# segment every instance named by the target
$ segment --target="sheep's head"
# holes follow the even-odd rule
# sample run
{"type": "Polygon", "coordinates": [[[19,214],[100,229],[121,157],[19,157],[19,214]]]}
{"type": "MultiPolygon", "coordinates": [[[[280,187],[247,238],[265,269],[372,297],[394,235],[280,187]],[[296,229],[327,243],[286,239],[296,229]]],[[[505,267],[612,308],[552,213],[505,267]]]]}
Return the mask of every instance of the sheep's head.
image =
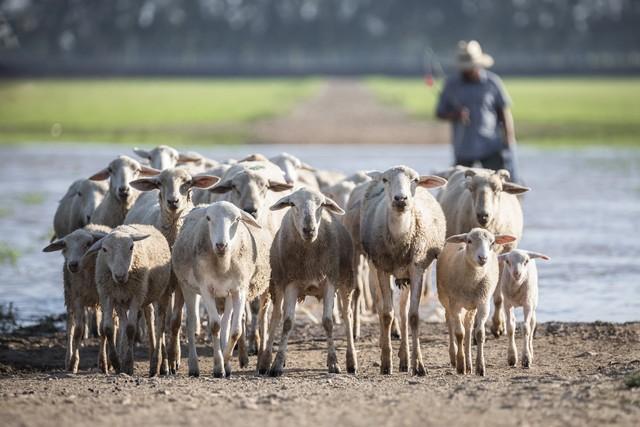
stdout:
{"type": "Polygon", "coordinates": [[[89,256],[95,253],[106,263],[112,276],[113,282],[120,284],[125,284],[128,280],[133,258],[134,244],[147,238],[151,235],[139,232],[134,226],[120,226],[93,244],[86,253],[85,256],[89,256]]]}
{"type": "Polygon", "coordinates": [[[239,223],[241,222],[260,229],[261,227],[252,216],[231,203],[224,201],[210,204],[206,209],[206,219],[208,224],[209,236],[214,253],[221,257],[228,253],[232,252],[235,244],[239,223]]]}
{"type": "Polygon", "coordinates": [[[531,259],[540,258],[548,261],[550,258],[543,254],[535,252],[518,249],[516,249],[504,254],[499,255],[499,260],[503,261],[506,269],[509,273],[516,284],[520,285],[527,279],[528,273],[529,263],[531,259]]]}
{"type": "Polygon", "coordinates": [[[95,209],[101,202],[108,189],[107,186],[100,181],[95,181],[85,180],[79,186],[75,195],[74,206],[74,210],[77,210],[80,214],[79,222],[73,225],[78,228],[83,227],[91,222],[91,217],[95,209]]]}
{"type": "Polygon", "coordinates": [[[42,250],[45,252],[61,251],[65,259],[65,265],[70,273],[77,273],[82,267],[83,258],[92,245],[106,235],[106,233],[92,232],[82,229],[77,229],[66,236],[53,242],[42,250]]]}
{"type": "Polygon", "coordinates": [[[441,177],[428,175],[424,176],[420,176],[415,170],[405,166],[397,166],[385,171],[376,178],[383,183],[390,208],[398,212],[410,211],[413,206],[413,200],[417,187],[430,188],[435,188],[440,187],[446,184],[447,180],[441,177]]]}
{"type": "Polygon", "coordinates": [[[195,187],[203,189],[209,188],[219,181],[218,176],[206,175],[199,175],[191,176],[187,170],[182,168],[170,168],[162,171],[159,175],[152,177],[139,179],[131,182],[131,186],[140,191],[150,191],[155,189],[159,189],[159,200],[161,209],[171,212],[180,212],[189,206],[191,201],[191,189],[195,187]]]}
{"type": "Polygon", "coordinates": [[[315,169],[289,153],[284,152],[268,159],[273,163],[280,167],[284,173],[286,182],[290,184],[297,182],[299,175],[297,170],[302,170],[315,171],[315,169]]]}
{"type": "Polygon", "coordinates": [[[90,180],[99,181],[109,179],[109,190],[120,202],[124,203],[128,202],[132,194],[130,182],[141,176],[158,175],[161,171],[141,165],[139,162],[127,156],[120,156],[112,161],[108,166],[90,177],[90,180]]]}
{"type": "Polygon", "coordinates": [[[496,252],[498,246],[515,241],[516,237],[509,235],[495,235],[486,229],[478,228],[474,228],[470,232],[451,236],[447,240],[448,243],[465,243],[465,254],[467,261],[473,265],[483,267],[495,256],[492,252],[496,252]]]}
{"type": "Polygon", "coordinates": [[[518,185],[508,181],[511,177],[507,170],[501,169],[488,174],[484,173],[479,173],[472,169],[467,169],[465,173],[466,183],[466,188],[472,195],[472,204],[476,220],[479,226],[487,228],[490,225],[500,207],[500,200],[503,192],[509,194],[517,195],[529,191],[529,188],[518,185]]]}
{"type": "Polygon", "coordinates": [[[334,201],[317,191],[304,188],[301,188],[293,193],[284,197],[274,204],[270,209],[277,210],[287,207],[291,207],[292,211],[292,218],[296,229],[302,240],[312,242],[317,239],[321,221],[323,208],[338,215],[344,215],[344,211],[334,201]]]}
{"type": "Polygon", "coordinates": [[[172,147],[165,145],[160,145],[150,150],[139,149],[137,147],[132,150],[139,156],[149,161],[149,165],[155,169],[162,170],[173,167],[177,164],[180,155],[178,151],[172,147]]]}
{"type": "Polygon", "coordinates": [[[270,179],[258,171],[250,170],[241,170],[234,174],[231,169],[225,175],[221,181],[210,190],[215,193],[230,193],[228,200],[260,221],[265,211],[265,203],[268,191],[280,192],[291,189],[292,185],[285,182],[281,182],[270,179]]]}

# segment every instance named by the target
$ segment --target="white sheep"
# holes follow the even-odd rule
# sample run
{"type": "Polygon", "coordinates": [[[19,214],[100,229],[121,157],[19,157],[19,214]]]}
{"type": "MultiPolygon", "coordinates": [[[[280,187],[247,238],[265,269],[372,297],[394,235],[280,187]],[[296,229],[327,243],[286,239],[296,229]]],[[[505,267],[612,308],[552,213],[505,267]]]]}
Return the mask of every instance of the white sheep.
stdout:
{"type": "MultiPolygon", "coordinates": [[[[79,349],[86,323],[86,308],[93,308],[100,318],[99,298],[95,281],[95,256],[84,257],[85,253],[95,242],[108,234],[112,229],[101,225],[89,224],[83,228],[77,229],[63,237],[54,241],[42,250],[46,252],[61,251],[64,257],[63,272],[64,298],[67,315],[67,339],[66,346],[65,369],[77,374],[80,359],[79,349]]],[[[108,369],[106,350],[106,339],[104,334],[101,339],[98,361],[98,366],[101,371],[106,373],[108,369]]]]}
{"type": "Polygon", "coordinates": [[[196,152],[190,151],[182,154],[182,159],[178,161],[177,166],[185,168],[191,173],[194,174],[202,173],[218,166],[219,162],[215,160],[207,158],[196,152]]]}
{"type": "Polygon", "coordinates": [[[105,225],[111,227],[115,227],[122,224],[128,211],[132,207],[138,196],[138,192],[130,187],[130,182],[136,179],[140,176],[147,176],[160,174],[159,170],[151,168],[141,165],[138,161],[126,156],[120,156],[111,162],[107,167],[92,175],[89,179],[93,181],[103,181],[109,178],[109,189],[105,197],[95,210],[91,219],[92,223],[105,225]]]}
{"type": "Polygon", "coordinates": [[[515,332],[516,322],[514,308],[523,307],[524,317],[523,329],[524,335],[524,343],[522,357],[522,368],[529,368],[533,362],[533,339],[536,326],[536,310],[538,302],[538,273],[535,258],[549,260],[549,256],[539,253],[520,249],[516,249],[505,254],[501,254],[499,258],[503,263],[502,272],[498,286],[503,295],[505,311],[507,315],[507,334],[509,338],[508,361],[509,366],[516,366],[518,357],[515,341],[515,332]]]}
{"type": "Polygon", "coordinates": [[[172,263],[186,302],[189,355],[189,376],[199,376],[199,369],[195,343],[196,319],[196,295],[201,295],[209,317],[209,327],[212,335],[214,364],[213,375],[217,377],[229,376],[231,372],[231,359],[233,348],[242,335],[242,321],[245,302],[264,294],[268,287],[270,274],[269,253],[272,238],[268,230],[262,228],[252,216],[230,203],[223,201],[195,209],[186,217],[183,227],[173,248],[172,263]],[[229,342],[221,341],[221,328],[228,317],[231,322],[229,342]],[[225,300],[222,320],[216,303],[217,297],[225,300]]]}
{"type": "Polygon", "coordinates": [[[201,162],[202,156],[196,154],[180,153],[175,148],[165,145],[160,145],[150,150],[145,150],[137,148],[132,149],[138,156],[149,161],[149,165],[153,168],[160,170],[174,167],[179,164],[185,164],[191,162],[201,162]]]}
{"type": "Polygon", "coordinates": [[[419,307],[425,273],[444,245],[446,224],[442,210],[434,198],[426,189],[446,185],[447,180],[434,176],[421,176],[414,170],[405,166],[397,166],[387,170],[369,184],[361,202],[359,236],[363,250],[375,267],[378,277],[376,295],[377,310],[380,322],[381,374],[392,373],[390,333],[394,312],[390,275],[394,276],[397,285],[408,287],[402,291],[410,294],[410,302],[407,295],[401,299],[401,322],[400,371],[407,371],[409,357],[408,324],[411,328],[412,338],[411,373],[422,376],[426,374],[419,344],[419,307]],[[407,319],[407,302],[409,305],[407,319]]]}
{"type": "MultiPolygon", "coordinates": [[[[192,200],[194,205],[197,206],[201,204],[208,204],[213,203],[218,195],[214,193],[209,189],[193,188],[192,200]]],[[[202,174],[214,176],[221,177],[232,167],[232,163],[224,162],[215,167],[205,170],[202,174]]]]}
{"type": "Polygon", "coordinates": [[[284,173],[285,179],[287,183],[314,188],[319,188],[319,185],[314,173],[316,169],[306,163],[303,162],[298,158],[286,152],[283,152],[277,155],[267,159],[280,167],[284,173]]]}
{"type": "Polygon", "coordinates": [[[53,222],[54,230],[54,235],[51,240],[53,242],[56,238],[60,239],[75,230],[81,228],[90,223],[94,211],[103,199],[108,189],[106,183],[84,179],[80,179],[73,182],[65,194],[60,201],[55,213],[53,222]]]}
{"type": "Polygon", "coordinates": [[[137,224],[119,226],[92,245],[85,256],[97,253],[95,279],[103,312],[103,335],[107,337],[111,364],[117,372],[133,373],[134,348],[139,312],[144,309],[149,336],[150,376],[168,373],[168,364],[164,340],[165,318],[171,294],[169,283],[171,268],[171,254],[166,238],[153,226],[137,224]],[[120,325],[118,348],[115,341],[113,313],[114,309],[119,319],[120,325]]]}
{"type": "Polygon", "coordinates": [[[517,237],[508,235],[495,235],[483,228],[475,228],[467,233],[450,236],[438,259],[437,266],[437,281],[438,297],[445,310],[445,315],[449,332],[449,352],[451,364],[456,367],[458,374],[466,374],[472,371],[471,352],[471,337],[473,331],[477,344],[476,375],[485,376],[484,342],[485,338],[485,324],[490,312],[490,299],[497,286],[499,278],[499,266],[496,252],[501,251],[501,246],[515,241],[517,237]]]}
{"type": "Polygon", "coordinates": [[[295,321],[296,301],[310,294],[323,301],[323,324],[327,337],[328,348],[327,365],[329,373],[340,373],[333,337],[333,307],[336,291],[341,301],[341,312],[347,338],[347,351],[346,364],[348,373],[355,373],[357,369],[357,362],[352,332],[351,315],[351,301],[353,290],[352,242],[348,232],[334,214],[343,215],[344,211],[333,201],[315,190],[302,188],[289,195],[284,197],[271,207],[271,211],[292,207],[286,213],[273,243],[271,254],[273,312],[266,347],[260,356],[258,368],[259,373],[266,373],[268,368],[270,376],[281,376],[286,360],[288,338],[295,321]],[[270,367],[272,347],[279,321],[284,310],[284,321],[277,355],[270,367]]]}
{"type": "MultiPolygon", "coordinates": [[[[467,232],[476,227],[484,228],[495,234],[508,234],[517,237],[516,241],[501,248],[503,252],[507,252],[517,247],[523,231],[523,215],[520,200],[515,196],[526,192],[530,189],[509,181],[509,172],[503,169],[496,171],[478,168],[466,168],[458,166],[448,171],[450,175],[447,187],[437,196],[447,220],[447,237],[458,234],[467,232]]],[[[494,302],[495,308],[490,329],[494,335],[498,336],[504,333],[504,317],[502,297],[499,291],[494,295],[494,302]]]]}

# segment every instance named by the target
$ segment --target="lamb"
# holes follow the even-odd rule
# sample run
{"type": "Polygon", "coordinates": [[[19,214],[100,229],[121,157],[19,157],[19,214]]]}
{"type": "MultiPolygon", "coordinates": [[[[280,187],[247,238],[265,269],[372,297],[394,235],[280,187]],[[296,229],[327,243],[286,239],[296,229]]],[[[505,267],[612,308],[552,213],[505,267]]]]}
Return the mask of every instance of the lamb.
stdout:
{"type": "MultiPolygon", "coordinates": [[[[81,339],[83,338],[86,321],[86,309],[91,308],[100,313],[98,294],[95,281],[95,257],[87,257],[83,258],[87,249],[110,232],[110,228],[103,226],[90,224],[82,228],[77,229],[61,238],[54,241],[42,250],[43,252],[62,251],[65,261],[63,267],[64,298],[67,314],[67,336],[65,362],[65,369],[73,373],[77,373],[80,361],[79,351],[81,339]]],[[[103,334],[101,341],[98,362],[99,369],[106,374],[108,368],[106,349],[106,339],[103,334]]]]}
{"type": "Polygon", "coordinates": [[[517,351],[515,341],[515,332],[516,322],[513,308],[523,307],[524,317],[524,344],[522,356],[522,368],[529,368],[533,362],[533,338],[536,326],[536,310],[538,302],[538,273],[535,258],[550,260],[548,256],[540,253],[517,249],[505,254],[500,254],[499,259],[504,262],[502,272],[498,286],[502,293],[504,299],[505,309],[508,317],[507,326],[507,333],[509,338],[508,361],[509,366],[515,366],[517,362],[517,351]]]}
{"type": "Polygon", "coordinates": [[[102,182],[97,182],[86,179],[80,179],[73,182],[63,197],[60,201],[54,216],[54,235],[51,240],[61,239],[73,231],[83,227],[91,222],[91,218],[95,209],[102,201],[107,191],[107,186],[102,182]]]}
{"type": "Polygon", "coordinates": [[[217,378],[231,375],[231,359],[233,348],[242,334],[242,321],[245,303],[264,294],[269,285],[270,272],[269,253],[272,238],[268,230],[264,229],[252,216],[227,201],[220,201],[205,207],[197,207],[187,217],[173,249],[172,264],[186,303],[189,352],[189,376],[199,376],[199,370],[195,339],[196,323],[196,296],[201,295],[209,317],[209,326],[212,334],[214,363],[213,374],[217,378]],[[228,342],[221,342],[221,325],[231,318],[230,338],[228,342]],[[221,320],[216,302],[216,298],[224,298],[224,312],[221,320]]]}
{"type": "Polygon", "coordinates": [[[178,164],[185,164],[191,162],[197,162],[201,161],[202,156],[195,154],[183,153],[179,153],[175,148],[165,145],[160,145],[151,150],[145,150],[137,148],[132,149],[138,156],[149,161],[149,165],[153,168],[160,170],[174,167],[178,164]]]}
{"type": "Polygon", "coordinates": [[[409,347],[407,325],[411,326],[412,338],[411,372],[422,377],[426,374],[419,344],[419,307],[425,273],[444,245],[446,226],[442,210],[434,198],[425,189],[441,187],[447,183],[445,179],[434,176],[421,176],[414,170],[405,166],[397,166],[387,170],[369,184],[361,203],[359,234],[363,250],[375,267],[378,277],[376,295],[377,310],[380,320],[381,374],[392,374],[390,332],[394,315],[390,275],[394,275],[397,286],[409,286],[402,291],[406,294],[401,299],[401,322],[400,371],[407,371],[409,347]],[[410,293],[409,311],[407,320],[407,304],[410,293]]]}
{"type": "Polygon", "coordinates": [[[298,299],[311,295],[323,301],[323,324],[327,337],[328,348],[327,365],[329,373],[340,373],[333,338],[333,307],[336,290],[342,302],[341,311],[347,337],[347,371],[354,374],[358,368],[352,332],[351,315],[351,301],[353,290],[352,243],[348,232],[339,220],[332,214],[343,215],[344,211],[333,201],[315,190],[302,188],[289,195],[284,197],[271,207],[271,211],[291,207],[285,215],[273,243],[270,260],[272,272],[271,292],[273,301],[273,310],[266,347],[259,358],[258,372],[262,374],[266,373],[271,361],[272,347],[277,327],[280,322],[282,306],[284,299],[284,321],[277,355],[269,370],[270,376],[278,376],[282,375],[286,360],[288,338],[294,324],[296,303],[298,299]]]}
{"type": "Polygon", "coordinates": [[[499,282],[499,267],[497,253],[501,250],[501,246],[515,241],[517,237],[509,235],[495,235],[484,228],[473,228],[470,232],[451,236],[447,239],[446,244],[438,259],[437,268],[437,281],[438,297],[445,310],[445,315],[449,333],[449,349],[450,361],[459,374],[466,374],[472,371],[471,352],[471,339],[472,331],[475,336],[477,344],[476,375],[485,376],[484,342],[485,338],[485,324],[490,312],[490,299],[499,282]]]}
{"type": "Polygon", "coordinates": [[[128,211],[133,205],[138,195],[137,190],[132,190],[129,183],[139,176],[147,176],[160,174],[159,170],[144,166],[135,160],[127,156],[120,156],[111,162],[107,167],[92,175],[89,179],[93,181],[101,181],[109,179],[109,189],[105,197],[95,210],[92,216],[92,222],[96,224],[102,224],[111,227],[116,227],[122,224],[128,211]]]}
{"type": "MultiPolygon", "coordinates": [[[[450,175],[449,183],[446,188],[442,190],[438,197],[447,221],[447,237],[457,234],[468,232],[475,227],[484,228],[495,234],[509,234],[518,238],[511,244],[505,245],[501,250],[508,252],[516,247],[522,235],[523,229],[523,215],[521,205],[516,195],[524,193],[531,189],[509,182],[509,172],[503,169],[495,171],[487,169],[456,167],[449,171],[450,175]]],[[[504,333],[504,315],[502,307],[502,297],[499,291],[494,296],[495,309],[492,320],[491,331],[496,337],[504,333]]]]}
{"type": "Polygon", "coordinates": [[[171,295],[169,284],[171,269],[171,256],[169,246],[164,236],[153,226],[137,224],[119,226],[104,237],[93,244],[85,256],[97,253],[95,272],[95,279],[101,305],[103,309],[103,335],[107,337],[110,362],[118,373],[133,374],[134,348],[139,312],[144,309],[149,336],[150,376],[154,376],[159,372],[165,375],[168,371],[168,365],[164,337],[166,311],[171,295]],[[113,314],[115,308],[120,324],[118,347],[116,345],[113,314]]]}

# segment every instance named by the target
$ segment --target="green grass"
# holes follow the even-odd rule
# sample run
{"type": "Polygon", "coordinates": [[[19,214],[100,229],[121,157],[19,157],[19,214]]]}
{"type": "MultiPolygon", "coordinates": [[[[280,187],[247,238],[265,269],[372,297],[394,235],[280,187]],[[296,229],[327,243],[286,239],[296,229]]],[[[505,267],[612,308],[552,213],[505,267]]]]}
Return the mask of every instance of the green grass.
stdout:
{"type": "Polygon", "coordinates": [[[240,142],[245,136],[244,125],[260,119],[286,113],[295,103],[312,94],[320,85],[318,79],[244,79],[236,80],[214,79],[151,79],[65,80],[46,79],[42,80],[0,80],[0,143],[11,143],[27,141],[87,141],[171,143],[213,143],[240,142]]]}
{"type": "MultiPolygon", "coordinates": [[[[516,123],[517,136],[520,141],[537,143],[571,145],[600,144],[633,145],[640,146],[640,78],[511,78],[504,81],[513,101],[513,112],[516,123]]],[[[368,79],[367,83],[378,96],[386,102],[400,105],[410,113],[422,118],[433,118],[439,89],[427,87],[420,79],[376,78],[368,79]]]]}
{"type": "Polygon", "coordinates": [[[20,252],[5,242],[0,242],[0,264],[9,264],[13,266],[16,266],[20,256],[20,252]]]}
{"type": "Polygon", "coordinates": [[[33,192],[27,192],[29,193],[24,193],[19,196],[20,200],[23,204],[28,205],[39,205],[45,202],[45,196],[43,193],[33,192]]]}

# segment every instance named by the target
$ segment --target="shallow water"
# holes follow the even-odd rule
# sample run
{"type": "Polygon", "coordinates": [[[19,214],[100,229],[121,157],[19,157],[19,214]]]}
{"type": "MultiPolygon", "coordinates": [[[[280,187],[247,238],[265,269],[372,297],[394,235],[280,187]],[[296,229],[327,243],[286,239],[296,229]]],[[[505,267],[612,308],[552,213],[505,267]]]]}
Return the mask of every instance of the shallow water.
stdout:
{"type": "MultiPolygon", "coordinates": [[[[521,174],[532,189],[524,201],[525,231],[521,247],[547,253],[553,260],[539,262],[540,288],[539,321],[627,321],[640,319],[640,238],[636,233],[640,216],[640,150],[593,148],[574,150],[557,150],[522,148],[520,152],[521,174]]],[[[58,200],[74,179],[89,176],[103,167],[115,156],[122,153],[133,156],[127,146],[73,145],[0,147],[0,248],[4,243],[20,252],[16,265],[6,262],[0,263],[0,304],[14,303],[22,321],[64,310],[61,279],[62,255],[40,252],[48,242],[52,229],[52,220],[58,200]]],[[[449,147],[444,146],[244,146],[197,148],[199,152],[216,159],[240,158],[249,153],[260,152],[269,155],[285,150],[304,159],[318,167],[350,172],[362,169],[384,169],[397,164],[406,164],[423,173],[447,167],[450,161],[449,147]]]]}

